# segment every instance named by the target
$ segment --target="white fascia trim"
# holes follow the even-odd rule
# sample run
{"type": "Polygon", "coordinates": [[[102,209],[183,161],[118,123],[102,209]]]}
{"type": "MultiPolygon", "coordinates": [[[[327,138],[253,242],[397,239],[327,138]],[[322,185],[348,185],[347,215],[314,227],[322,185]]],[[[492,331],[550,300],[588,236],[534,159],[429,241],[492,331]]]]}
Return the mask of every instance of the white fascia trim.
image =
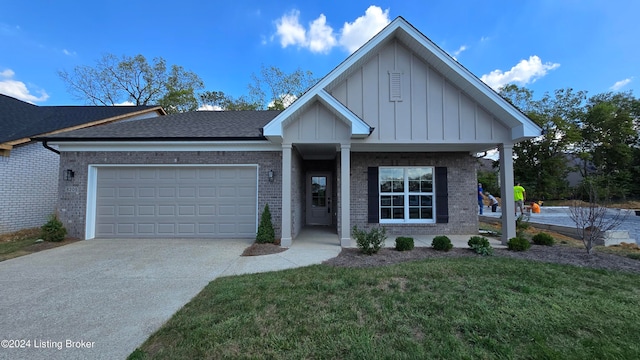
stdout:
{"type": "Polygon", "coordinates": [[[242,141],[234,142],[214,141],[200,142],[178,141],[127,142],[107,141],[81,141],[73,142],[55,141],[48,144],[58,146],[60,151],[105,151],[109,152],[122,151],[136,152],[145,151],[166,151],[170,152],[185,151],[282,151],[281,146],[268,141],[242,141]]]}
{"type": "Polygon", "coordinates": [[[85,226],[85,240],[91,239],[95,238],[96,210],[97,198],[97,167],[94,165],[88,165],[87,188],[86,209],[85,226]]]}
{"type": "Polygon", "coordinates": [[[357,116],[345,106],[340,102],[328,93],[322,88],[318,93],[318,98],[327,106],[331,107],[341,114],[346,119],[350,122],[351,128],[352,137],[368,137],[370,134],[370,126],[357,116]]]}

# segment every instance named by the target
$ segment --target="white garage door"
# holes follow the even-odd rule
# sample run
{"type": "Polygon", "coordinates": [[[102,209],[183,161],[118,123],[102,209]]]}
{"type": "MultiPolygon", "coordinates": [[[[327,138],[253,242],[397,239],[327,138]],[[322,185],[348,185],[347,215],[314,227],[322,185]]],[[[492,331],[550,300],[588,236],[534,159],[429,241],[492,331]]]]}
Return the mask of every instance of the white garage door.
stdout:
{"type": "Polygon", "coordinates": [[[119,238],[152,237],[175,238],[185,237],[194,238],[255,238],[257,215],[257,171],[255,166],[238,166],[200,167],[192,166],[170,167],[143,167],[100,167],[97,172],[95,237],[100,238],[119,238]]]}

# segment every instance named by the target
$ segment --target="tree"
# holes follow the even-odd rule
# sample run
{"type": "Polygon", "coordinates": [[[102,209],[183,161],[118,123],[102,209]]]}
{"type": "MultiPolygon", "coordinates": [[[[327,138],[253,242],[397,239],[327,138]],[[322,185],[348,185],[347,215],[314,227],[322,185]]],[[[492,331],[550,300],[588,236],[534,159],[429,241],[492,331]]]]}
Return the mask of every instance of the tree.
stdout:
{"type": "Polygon", "coordinates": [[[261,215],[261,219],[260,220],[256,237],[256,243],[275,243],[275,231],[273,227],[271,215],[268,204],[265,204],[264,210],[261,215]]]}
{"type": "Polygon", "coordinates": [[[175,112],[195,110],[198,104],[195,91],[204,88],[203,82],[195,73],[184,70],[181,66],[172,65],[168,72],[166,62],[162,57],[154,58],[150,65],[143,55],[117,57],[112,54],[106,54],[93,66],[76,66],[71,74],[64,70],[57,73],[66,84],[69,92],[77,98],[93,105],[114,105],[129,101],[136,105],[162,105],[167,112],[175,112]]]}
{"type": "Polygon", "coordinates": [[[260,75],[252,74],[253,84],[249,84],[250,95],[252,103],[259,104],[264,108],[272,110],[283,110],[299,97],[313,85],[317,82],[311,71],[303,71],[299,68],[290,74],[284,72],[276,66],[265,67],[264,64],[261,68],[260,75]]]}
{"type": "Polygon", "coordinates": [[[586,97],[586,93],[581,91],[575,92],[571,89],[556,90],[553,96],[547,93],[539,100],[534,100],[532,91],[513,85],[508,85],[501,90],[501,95],[521,110],[543,130],[543,135],[536,138],[518,143],[514,147],[514,175],[527,189],[528,197],[534,199],[561,198],[568,190],[567,175],[571,169],[568,164],[567,155],[571,148],[580,138],[580,134],[578,125],[583,113],[583,103],[586,97]]]}
{"type": "Polygon", "coordinates": [[[638,129],[640,114],[640,101],[636,99],[629,93],[607,93],[597,95],[589,99],[581,126],[582,140],[580,144],[578,154],[585,169],[588,163],[593,165],[596,170],[594,175],[584,171],[582,175],[586,178],[591,176],[599,181],[598,187],[605,190],[613,196],[624,199],[631,194],[634,189],[638,173],[634,166],[634,154],[637,150],[639,140],[638,129]]]}
{"type": "Polygon", "coordinates": [[[605,206],[599,203],[599,197],[597,188],[593,181],[585,181],[589,199],[589,203],[585,206],[577,200],[574,200],[572,204],[569,208],[569,213],[570,219],[576,224],[576,232],[582,241],[589,255],[593,254],[595,245],[605,232],[616,228],[625,220],[627,213],[622,213],[620,209],[609,209],[605,206]]]}
{"type": "Polygon", "coordinates": [[[236,98],[227,95],[221,91],[206,91],[200,95],[201,104],[210,106],[217,110],[235,111],[244,110],[260,110],[260,105],[256,103],[252,103],[243,96],[236,98]]]}

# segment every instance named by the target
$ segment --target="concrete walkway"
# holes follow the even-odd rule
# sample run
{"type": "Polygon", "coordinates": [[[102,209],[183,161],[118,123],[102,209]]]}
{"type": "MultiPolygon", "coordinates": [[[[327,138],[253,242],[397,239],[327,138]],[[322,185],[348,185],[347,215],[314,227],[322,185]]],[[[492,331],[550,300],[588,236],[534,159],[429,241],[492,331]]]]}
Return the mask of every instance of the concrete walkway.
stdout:
{"type": "Polygon", "coordinates": [[[232,275],[280,270],[316,264],[338,255],[340,246],[324,237],[311,241],[296,241],[291,248],[282,253],[256,257],[239,257],[252,240],[88,240],[6,261],[0,262],[0,339],[23,340],[24,348],[10,349],[0,346],[0,359],[124,359],[210,282],[218,277],[232,275]]]}

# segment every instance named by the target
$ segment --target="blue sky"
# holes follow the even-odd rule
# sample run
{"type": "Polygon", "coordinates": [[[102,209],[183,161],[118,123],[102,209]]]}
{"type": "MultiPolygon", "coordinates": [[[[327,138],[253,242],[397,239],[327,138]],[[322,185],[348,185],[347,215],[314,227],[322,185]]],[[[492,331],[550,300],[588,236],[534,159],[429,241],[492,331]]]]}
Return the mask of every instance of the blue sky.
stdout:
{"type": "Polygon", "coordinates": [[[83,101],[74,99],[56,73],[60,70],[72,71],[77,65],[93,65],[106,53],[131,56],[142,54],[148,59],[161,56],[170,64],[176,64],[196,73],[204,80],[206,90],[221,91],[236,97],[247,94],[252,73],[259,73],[261,65],[274,65],[287,72],[297,69],[310,70],[317,77],[324,76],[387,23],[398,16],[403,17],[472,72],[494,88],[512,82],[533,90],[536,97],[563,87],[588,91],[589,96],[608,91],[632,91],[636,97],[640,90],[640,0],[478,0],[325,1],[191,1],[144,1],[130,0],[93,1],[45,0],[29,1],[0,0],[0,92],[40,105],[84,105],[83,101]]]}

